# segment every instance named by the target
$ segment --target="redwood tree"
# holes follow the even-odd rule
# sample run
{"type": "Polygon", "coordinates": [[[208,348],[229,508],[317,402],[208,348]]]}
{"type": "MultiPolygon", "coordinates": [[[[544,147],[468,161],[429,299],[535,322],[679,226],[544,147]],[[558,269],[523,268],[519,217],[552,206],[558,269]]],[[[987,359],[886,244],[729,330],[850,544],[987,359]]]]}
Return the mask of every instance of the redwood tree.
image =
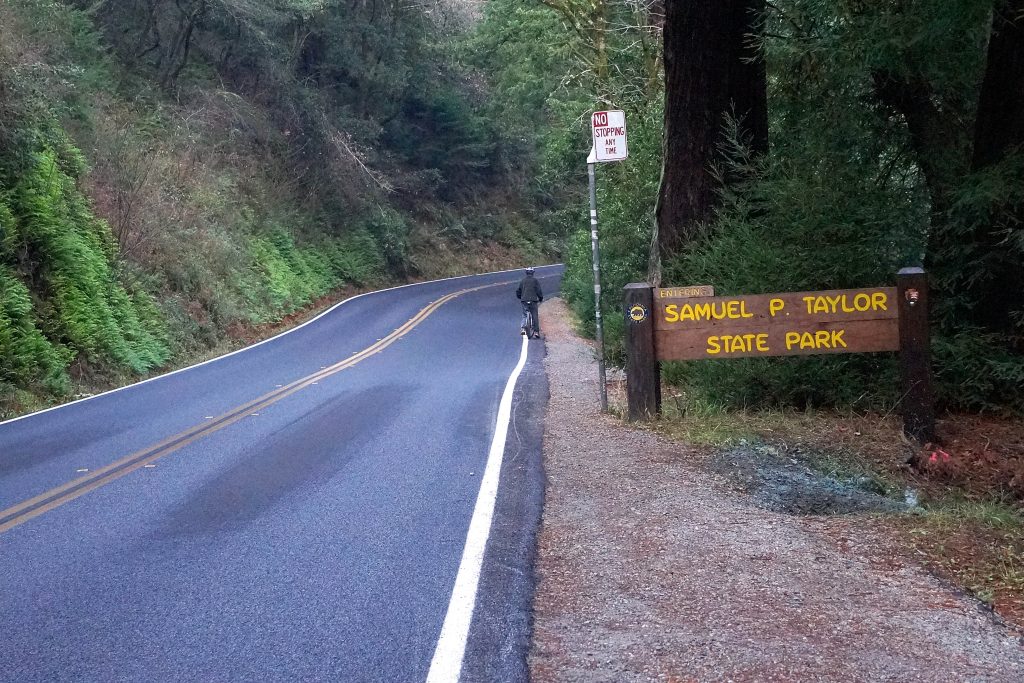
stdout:
{"type": "Polygon", "coordinates": [[[718,188],[711,166],[723,158],[727,115],[735,115],[745,143],[756,153],[766,152],[768,144],[766,69],[758,38],[765,8],[765,0],[678,0],[665,3],[664,44],[665,90],[664,162],[656,216],[655,260],[675,254],[695,236],[698,226],[712,219],[718,188]]]}
{"type": "MultiPolygon", "coordinates": [[[[974,172],[982,172],[1007,162],[1009,156],[1024,154],[1024,0],[1000,0],[995,7],[986,69],[978,103],[972,164],[974,172]]],[[[972,240],[981,257],[971,266],[977,273],[969,280],[974,320],[991,330],[1007,330],[1013,327],[1013,313],[1024,314],[1024,270],[1020,262],[1020,251],[1006,248],[1006,244],[1015,237],[1019,241],[1024,230],[1024,208],[1019,201],[998,202],[990,208],[988,219],[976,223],[972,240]]],[[[1023,179],[1011,176],[1010,181],[1019,183],[1023,179]]]]}
{"type": "Polygon", "coordinates": [[[980,95],[975,129],[974,164],[976,169],[1001,161],[1007,153],[1024,144],[1024,0],[1004,0],[997,3],[993,17],[992,35],[989,44],[987,65],[980,95]]]}

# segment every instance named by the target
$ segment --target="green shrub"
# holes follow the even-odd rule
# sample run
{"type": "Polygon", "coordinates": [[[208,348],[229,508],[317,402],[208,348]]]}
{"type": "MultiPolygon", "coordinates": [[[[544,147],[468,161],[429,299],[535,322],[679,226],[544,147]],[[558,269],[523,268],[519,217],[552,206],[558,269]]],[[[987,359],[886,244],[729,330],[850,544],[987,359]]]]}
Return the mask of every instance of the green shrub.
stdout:
{"type": "Polygon", "coordinates": [[[1024,415],[1024,358],[1009,348],[1003,335],[985,333],[975,328],[967,327],[951,334],[942,331],[932,336],[933,366],[935,370],[937,395],[943,405],[951,408],[1002,412],[1009,410],[1024,415]]]}
{"type": "Polygon", "coordinates": [[[270,320],[293,311],[345,284],[364,285],[381,281],[386,276],[387,266],[382,249],[375,238],[363,227],[344,237],[326,239],[320,242],[299,246],[292,235],[280,225],[274,225],[266,234],[250,239],[249,248],[256,285],[263,294],[251,302],[254,307],[263,312],[257,318],[262,321],[270,320]]]}
{"type": "Polygon", "coordinates": [[[373,237],[379,246],[386,263],[391,269],[404,270],[406,265],[408,242],[410,229],[402,215],[396,211],[384,208],[380,208],[365,219],[364,225],[366,229],[373,237]]]}
{"type": "Polygon", "coordinates": [[[264,300],[260,303],[270,311],[271,316],[280,315],[301,304],[296,294],[299,287],[296,275],[273,242],[265,238],[259,237],[251,240],[250,249],[254,268],[260,275],[260,282],[264,289],[264,300]]]}
{"type": "Polygon", "coordinates": [[[663,381],[680,388],[691,399],[734,408],[768,408],[786,406],[805,408],[824,406],[863,410],[870,409],[885,411],[891,409],[899,399],[899,378],[894,354],[852,354],[829,356],[800,356],[773,358],[751,358],[672,362],[662,363],[663,381]]]}
{"type": "MultiPolygon", "coordinates": [[[[477,229],[461,205],[482,206],[508,190],[512,165],[527,164],[520,136],[489,114],[487,85],[454,56],[455,33],[440,32],[426,9],[376,8],[350,10],[332,3],[285,2],[238,14],[212,3],[194,29],[186,63],[181,49],[158,38],[165,27],[182,19],[172,3],[0,0],[0,206],[11,209],[0,215],[0,274],[3,278],[2,392],[68,382],[67,365],[76,361],[76,376],[117,380],[218,348],[248,325],[273,322],[343,285],[372,286],[409,273],[412,196],[419,216],[447,210],[452,228],[439,242],[476,244],[475,236],[507,241],[539,263],[551,239],[537,236],[529,221],[494,221],[477,229]],[[352,226],[336,223],[333,216],[356,216],[352,226]],[[296,29],[305,36],[298,54],[293,43],[296,29]],[[405,87],[430,80],[428,89],[405,87]]],[[[498,197],[499,209],[518,200],[498,197]]]]}
{"type": "Polygon", "coordinates": [[[114,247],[108,226],[94,217],[68,174],[52,150],[44,149],[35,155],[35,163],[10,191],[8,203],[16,240],[28,261],[23,266],[33,266],[42,285],[38,310],[41,330],[54,344],[65,347],[93,361],[110,361],[140,374],[166,362],[170,355],[163,323],[148,296],[142,293],[129,294],[118,281],[111,266],[114,247]]]}
{"type": "Polygon", "coordinates": [[[27,287],[10,272],[0,266],[0,386],[27,386],[41,384],[47,389],[56,393],[65,393],[68,388],[68,379],[64,370],[74,355],[69,349],[55,345],[46,339],[35,323],[32,301],[27,287]]]}
{"type": "Polygon", "coordinates": [[[327,253],[332,268],[339,278],[345,282],[362,286],[382,281],[386,273],[387,263],[382,250],[372,235],[364,228],[360,228],[345,236],[332,241],[327,245],[327,253]]]}

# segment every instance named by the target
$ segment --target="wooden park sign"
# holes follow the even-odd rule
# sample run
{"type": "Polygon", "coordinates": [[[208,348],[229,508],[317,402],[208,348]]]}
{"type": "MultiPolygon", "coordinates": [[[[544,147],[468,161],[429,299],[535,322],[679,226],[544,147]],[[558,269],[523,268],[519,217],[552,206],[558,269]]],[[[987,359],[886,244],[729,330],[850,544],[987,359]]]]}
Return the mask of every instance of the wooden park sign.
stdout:
{"type": "Polygon", "coordinates": [[[654,315],[656,346],[660,360],[685,360],[763,356],[892,351],[899,349],[896,292],[894,288],[843,290],[728,297],[677,298],[663,295],[673,293],[671,289],[654,289],[654,315]]]}
{"type": "Polygon", "coordinates": [[[921,268],[901,269],[895,287],[715,297],[711,287],[681,287],[653,288],[645,283],[627,285],[625,292],[627,320],[627,391],[630,419],[648,419],[660,410],[660,385],[658,363],[663,360],[729,359],[747,357],[900,351],[904,390],[901,402],[907,431],[918,438],[931,439],[934,428],[930,375],[928,366],[927,279],[921,268]]]}

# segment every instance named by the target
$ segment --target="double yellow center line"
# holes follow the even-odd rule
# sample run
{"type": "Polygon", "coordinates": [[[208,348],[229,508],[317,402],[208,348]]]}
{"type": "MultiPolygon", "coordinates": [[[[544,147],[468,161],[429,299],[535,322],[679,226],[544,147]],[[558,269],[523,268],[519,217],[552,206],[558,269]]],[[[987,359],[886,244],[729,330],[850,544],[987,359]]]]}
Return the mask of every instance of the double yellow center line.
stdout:
{"type": "Polygon", "coordinates": [[[154,445],[126,456],[95,471],[44,492],[32,498],[0,511],[0,534],[7,531],[139,469],[204,437],[221,430],[258,411],[262,410],[303,389],[381,352],[407,334],[443,305],[464,294],[507,283],[502,282],[453,292],[429,304],[406,323],[369,347],[340,362],[267,393],[256,399],[170,437],[154,445]]]}

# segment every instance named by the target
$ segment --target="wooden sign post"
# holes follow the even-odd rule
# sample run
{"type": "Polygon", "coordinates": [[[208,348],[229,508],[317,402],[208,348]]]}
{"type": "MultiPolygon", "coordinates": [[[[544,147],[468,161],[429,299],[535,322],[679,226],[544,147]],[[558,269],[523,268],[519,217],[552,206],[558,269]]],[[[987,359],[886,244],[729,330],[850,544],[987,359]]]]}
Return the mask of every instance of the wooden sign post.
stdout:
{"type": "Polygon", "coordinates": [[[902,269],[897,278],[897,287],[714,297],[711,288],[691,287],[652,288],[646,283],[630,284],[625,288],[628,410],[630,420],[652,419],[660,407],[659,362],[663,360],[690,360],[795,355],[899,351],[903,389],[901,403],[907,433],[924,441],[934,436],[934,414],[929,366],[927,314],[927,280],[922,268],[902,269]]]}
{"type": "Polygon", "coordinates": [[[900,406],[904,422],[904,432],[922,442],[934,441],[935,436],[934,402],[930,366],[930,341],[928,321],[928,285],[926,273],[922,268],[903,268],[897,274],[899,313],[901,392],[900,406]]]}
{"type": "Polygon", "coordinates": [[[628,416],[629,421],[651,420],[661,412],[660,364],[655,352],[654,335],[654,309],[651,286],[646,283],[633,283],[625,286],[625,306],[627,321],[625,340],[627,351],[627,394],[628,416]]]}

